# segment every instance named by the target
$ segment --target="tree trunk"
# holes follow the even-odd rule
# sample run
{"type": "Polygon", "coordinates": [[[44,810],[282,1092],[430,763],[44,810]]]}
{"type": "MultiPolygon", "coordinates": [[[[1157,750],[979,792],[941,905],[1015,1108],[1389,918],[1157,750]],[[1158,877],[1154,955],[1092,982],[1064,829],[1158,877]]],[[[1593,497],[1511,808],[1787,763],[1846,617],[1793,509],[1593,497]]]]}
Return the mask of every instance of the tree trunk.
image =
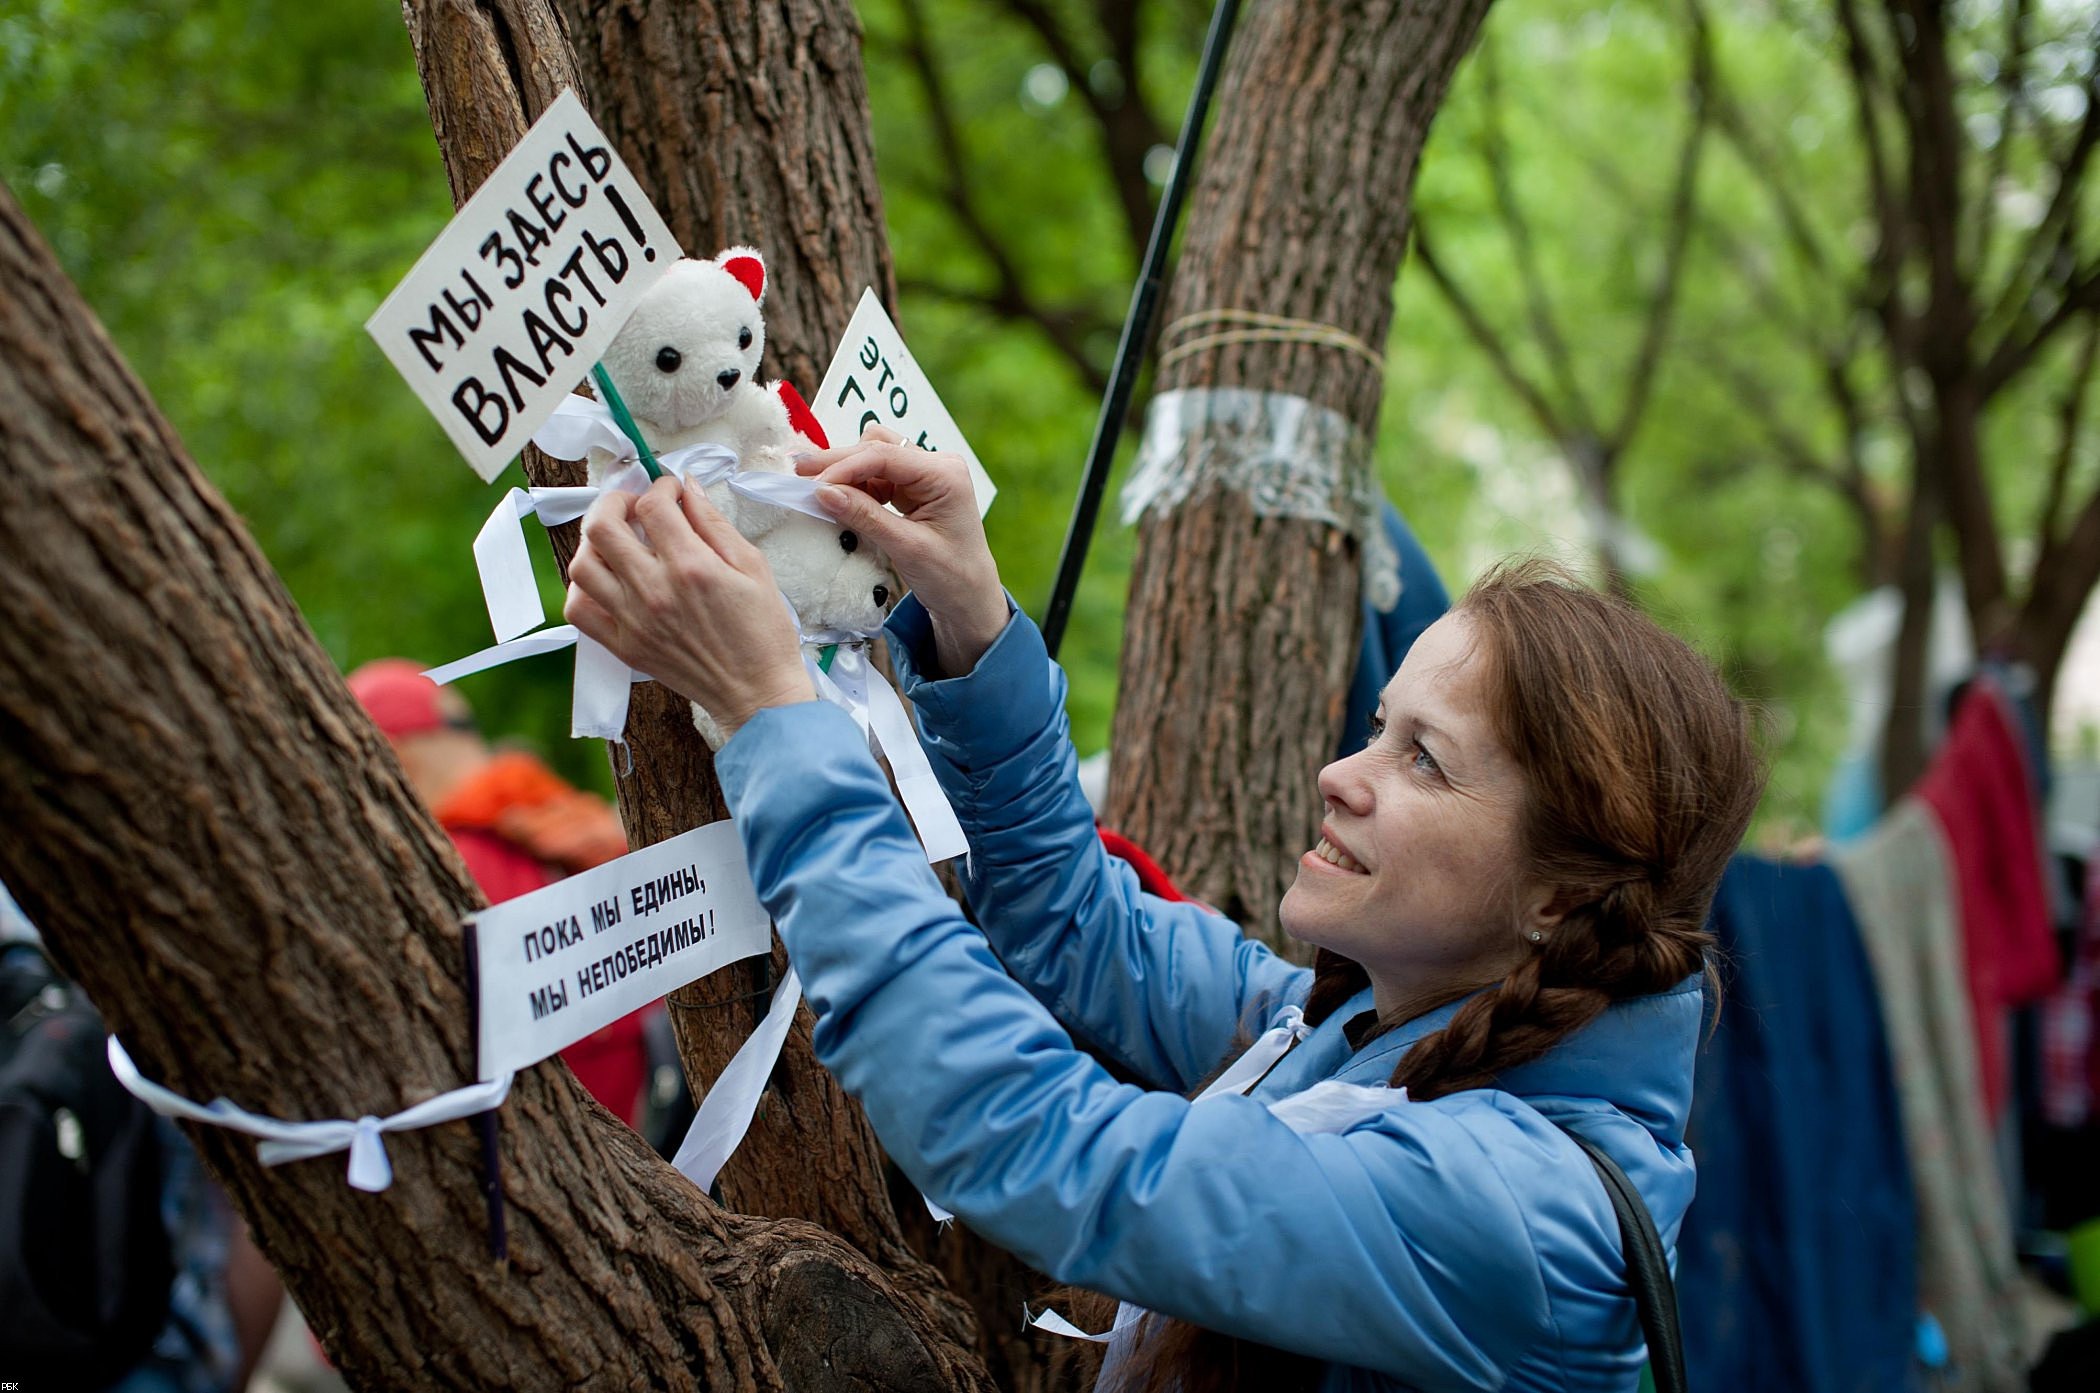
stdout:
{"type": "Polygon", "coordinates": [[[1891,654],[1890,707],[1883,726],[1879,756],[1880,804],[1889,807],[1914,784],[1925,768],[1928,750],[1924,714],[1930,695],[1930,642],[1935,623],[1937,582],[1933,544],[1940,518],[1940,493],[1932,461],[1937,442],[1913,429],[1913,488],[1895,577],[1903,602],[1897,638],[1891,654]]]}
{"type": "MultiPolygon", "coordinates": [[[[781,7],[564,0],[564,13],[524,0],[487,9],[434,0],[411,0],[405,11],[456,202],[464,202],[538,115],[566,87],[575,86],[689,254],[704,257],[737,242],[757,245],[768,260],[767,343],[772,367],[814,392],[834,344],[866,285],[891,298],[893,286],[875,177],[857,23],[844,6],[812,0],[781,7]]],[[[860,1110],[813,1057],[808,1007],[801,1009],[752,1130],[718,1181],[723,1201],[739,1211],[811,1220],[844,1237],[932,1306],[961,1341],[976,1341],[975,1318],[903,1238],[887,1191],[882,1154],[860,1110]]],[[[632,761],[615,760],[621,814],[632,846],[642,847],[727,815],[710,753],[694,729],[687,703],[654,683],[635,688],[627,727],[632,761]]],[[[776,941],[773,957],[732,966],[671,995],[672,1016],[686,1072],[697,1096],[718,1075],[767,1009],[766,992],[787,961],[776,941]]],[[[524,464],[534,483],[574,482],[574,468],[530,451],[524,464]]],[[[573,526],[556,535],[564,569],[576,537],[573,526]]]]}
{"type": "MultiPolygon", "coordinates": [[[[1354,539],[1328,523],[1262,515],[1246,491],[1211,484],[1178,505],[1153,508],[1142,520],[1125,628],[1121,691],[1114,724],[1109,822],[1147,847],[1184,886],[1256,932],[1275,938],[1275,912],[1297,856],[1315,840],[1320,806],[1313,774],[1334,755],[1359,634],[1360,559],[1354,539]]],[[[1196,342],[1176,324],[1203,311],[1250,311],[1331,326],[1376,349],[1386,343],[1417,161],[1452,73],[1487,12],[1487,0],[1327,0],[1250,6],[1232,51],[1165,318],[1164,344],[1196,342]]],[[[1162,369],[1158,389],[1233,387],[1291,394],[1342,414],[1362,436],[1357,469],[1368,469],[1384,373],[1362,357],[1321,343],[1240,340],[1190,353],[1162,369]]],[[[1197,325],[1196,336],[1237,331],[1245,321],[1197,325]]]]}
{"type": "Polygon", "coordinates": [[[706,257],[732,244],[756,245],[767,259],[765,376],[784,376],[812,396],[863,290],[871,286],[895,314],[894,278],[875,163],[857,17],[843,0],[794,0],[772,5],[666,0],[558,0],[572,37],[578,71],[597,118],[690,255],[706,257]]]}
{"type": "MultiPolygon", "coordinates": [[[[257,1113],[292,1118],[382,1116],[471,1080],[474,1068],[458,921],[481,902],[465,871],[230,509],[203,480],[4,188],[0,188],[0,469],[11,505],[1,512],[0,627],[0,873],[149,1075],[196,1099],[227,1096],[257,1113]]],[[[981,1369],[933,1316],[849,1245],[805,1222],[729,1214],[697,1193],[551,1063],[521,1073],[501,1114],[510,1260],[487,1257],[480,1153],[472,1126],[456,1122],[388,1137],[395,1184],[374,1196],[346,1186],[341,1155],[265,1170],[249,1140],[212,1127],[189,1131],[344,1374],[356,1388],[989,1389],[981,1369]]]]}

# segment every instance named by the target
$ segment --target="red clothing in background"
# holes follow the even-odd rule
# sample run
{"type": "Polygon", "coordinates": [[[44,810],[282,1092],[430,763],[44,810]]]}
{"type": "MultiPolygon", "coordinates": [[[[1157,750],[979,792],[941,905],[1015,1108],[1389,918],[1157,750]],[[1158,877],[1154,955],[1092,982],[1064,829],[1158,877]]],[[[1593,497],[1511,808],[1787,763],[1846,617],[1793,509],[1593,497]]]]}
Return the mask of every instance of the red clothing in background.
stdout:
{"type": "MultiPolygon", "coordinates": [[[[568,785],[538,760],[518,752],[495,756],[433,809],[492,904],[536,889],[625,853],[627,847],[616,816],[601,800],[568,785]]],[[[595,1099],[632,1126],[638,1124],[647,1065],[642,1020],[645,1013],[638,1010],[564,1049],[560,1055],[595,1099]]]]}
{"type": "Polygon", "coordinates": [[[2010,1091],[2006,1012],[2041,999],[2056,986],[2060,967],[2052,932],[2044,874],[2038,785],[2009,698],[1986,677],[1977,679],[1961,701],[1946,740],[1915,790],[1940,822],[1954,864],[1966,971],[1987,1118],[1997,1121],[2010,1091]]]}

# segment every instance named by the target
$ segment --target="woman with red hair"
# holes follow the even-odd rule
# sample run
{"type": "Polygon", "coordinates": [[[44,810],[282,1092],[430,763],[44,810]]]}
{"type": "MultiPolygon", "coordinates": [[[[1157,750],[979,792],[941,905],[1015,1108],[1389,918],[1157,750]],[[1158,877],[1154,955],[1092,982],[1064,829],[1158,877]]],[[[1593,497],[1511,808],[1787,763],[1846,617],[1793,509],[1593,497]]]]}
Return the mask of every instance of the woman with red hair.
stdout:
{"type": "Polygon", "coordinates": [[[734,730],[717,763],[760,896],[772,912],[818,1016],[817,1054],[861,1101],[887,1150],[928,1195],[1053,1277],[1121,1299],[1101,1387],[1117,1389],[1634,1389],[1644,1357],[1617,1215],[1586,1145],[1609,1157],[1670,1241],[1694,1190],[1684,1131],[1702,1013],[1706,910],[1757,798],[1761,775],[1743,711],[1706,661],[1634,610],[1534,564],[1497,569],[1419,638],[1382,694],[1369,745],[1318,773],[1326,817],[1280,909],[1285,930],[1318,950],[1313,970],[1289,964],[1204,907],[1152,898],[1101,848],[1075,776],[1060,673],[1000,588],[961,462],[876,439],[808,461],[829,511],[883,549],[913,592],[889,621],[891,649],[929,754],[972,843],[964,883],[981,929],[944,897],[853,721],[813,695],[762,557],[698,494],[661,480],[645,496],[606,495],[585,523],[568,618],[734,730]],[[1095,1054],[1153,1085],[1118,1084],[1095,1054]]]}

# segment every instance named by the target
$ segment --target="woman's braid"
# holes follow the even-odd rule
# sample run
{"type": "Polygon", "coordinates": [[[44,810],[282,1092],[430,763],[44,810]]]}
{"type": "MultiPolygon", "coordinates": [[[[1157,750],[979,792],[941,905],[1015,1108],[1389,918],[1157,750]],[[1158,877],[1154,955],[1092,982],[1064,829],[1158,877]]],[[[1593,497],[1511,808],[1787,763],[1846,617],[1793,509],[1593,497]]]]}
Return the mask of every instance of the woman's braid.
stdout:
{"type": "Polygon", "coordinates": [[[1525,773],[1526,797],[1521,829],[1532,879],[1556,890],[1570,907],[1514,971],[1464,1004],[1447,1027],[1413,1046],[1392,1077],[1418,1100],[1490,1085],[1502,1074],[1539,1057],[1618,1001],[1666,990],[1701,969],[1712,940],[1703,927],[1720,876],[1743,834],[1761,788],[1761,774],[1745,711],[1702,657],[1623,602],[1583,589],[1540,563],[1523,563],[1490,573],[1462,603],[1488,660],[1490,705],[1500,737],[1525,773]]]}

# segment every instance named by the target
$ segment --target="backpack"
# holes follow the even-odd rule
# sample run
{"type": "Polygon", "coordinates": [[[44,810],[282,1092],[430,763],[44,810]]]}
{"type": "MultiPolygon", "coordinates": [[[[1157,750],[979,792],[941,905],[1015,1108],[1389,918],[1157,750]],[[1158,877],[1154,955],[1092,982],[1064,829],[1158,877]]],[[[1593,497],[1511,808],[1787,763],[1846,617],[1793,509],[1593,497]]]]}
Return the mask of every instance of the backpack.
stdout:
{"type": "Polygon", "coordinates": [[[161,1213],[162,1170],[153,1114],[118,1084],[106,1060],[103,1022],[78,988],[62,979],[33,943],[0,944],[0,1357],[9,1377],[29,1386],[102,1386],[143,1360],[166,1320],[174,1270],[171,1244],[161,1213]]]}

